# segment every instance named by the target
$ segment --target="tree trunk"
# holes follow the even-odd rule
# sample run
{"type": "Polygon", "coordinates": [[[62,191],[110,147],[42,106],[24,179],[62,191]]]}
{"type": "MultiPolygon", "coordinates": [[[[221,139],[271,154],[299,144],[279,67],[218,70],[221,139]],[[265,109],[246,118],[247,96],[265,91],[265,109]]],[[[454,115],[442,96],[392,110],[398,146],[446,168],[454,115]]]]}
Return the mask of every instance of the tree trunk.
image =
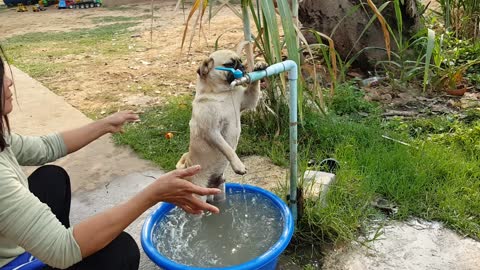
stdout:
{"type": "MultiPolygon", "coordinates": [[[[356,0],[302,0],[299,5],[299,19],[304,29],[313,29],[329,36],[334,40],[336,49],[340,55],[344,60],[350,58],[364,48],[369,47],[376,47],[385,48],[385,42],[383,33],[378,19],[369,27],[360,39],[359,38],[374,13],[366,3],[366,1],[356,0]],[[347,16],[351,11],[362,2],[366,5],[357,9],[354,13],[347,16]],[[332,33],[335,27],[337,29],[332,33]]],[[[419,16],[417,10],[417,5],[415,0],[406,0],[402,8],[403,28],[404,30],[402,34],[406,37],[410,37],[419,28],[419,16]]],[[[366,50],[355,62],[356,66],[366,70],[371,70],[375,62],[379,60],[387,59],[385,50],[366,50]]],[[[397,20],[392,2],[381,12],[387,22],[395,33],[397,32],[397,20]]],[[[306,33],[306,38],[309,43],[318,43],[313,35],[306,33]]],[[[373,0],[378,9],[385,1],[383,0],[373,0]]],[[[391,46],[394,52],[397,47],[392,37],[391,39],[391,46]]]]}

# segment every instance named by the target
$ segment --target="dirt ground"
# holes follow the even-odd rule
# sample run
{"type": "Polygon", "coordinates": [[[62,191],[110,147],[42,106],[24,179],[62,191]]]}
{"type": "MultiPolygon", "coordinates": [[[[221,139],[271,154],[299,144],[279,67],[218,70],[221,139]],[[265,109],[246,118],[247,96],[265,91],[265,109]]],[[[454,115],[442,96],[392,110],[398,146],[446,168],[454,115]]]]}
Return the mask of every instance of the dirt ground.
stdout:
{"type": "MultiPolygon", "coordinates": [[[[68,69],[57,75],[38,78],[42,83],[56,93],[64,97],[68,103],[94,118],[119,109],[132,108],[141,111],[144,106],[162,104],[168,97],[193,94],[196,77],[196,71],[202,59],[214,50],[214,44],[218,38],[220,48],[236,49],[243,39],[242,21],[227,8],[223,8],[209,23],[205,24],[200,35],[196,32],[191,50],[188,54],[189,34],[183,52],[180,48],[185,23],[185,18],[189,10],[175,9],[177,0],[154,1],[154,20],[150,19],[151,12],[149,3],[130,5],[113,8],[101,8],[62,10],[49,7],[47,11],[36,13],[31,12],[19,13],[12,9],[0,12],[0,41],[9,37],[33,32],[66,31],[97,27],[103,25],[122,22],[104,21],[98,19],[123,17],[136,18],[141,23],[133,28],[133,34],[129,37],[127,53],[121,55],[115,54],[111,56],[85,53],[74,55],[73,54],[49,58],[53,63],[68,64],[68,69]]],[[[480,105],[480,93],[470,93],[461,99],[453,97],[439,97],[423,99],[418,92],[411,89],[392,89],[387,86],[381,87],[366,88],[367,99],[381,102],[393,110],[410,111],[408,114],[418,115],[420,111],[443,113],[480,105]]],[[[117,40],[112,36],[112,46],[117,40]]],[[[436,6],[434,1],[431,7],[436,6]]],[[[39,48],[40,53],[44,50],[39,48]]]]}
{"type": "MultiPolygon", "coordinates": [[[[161,104],[168,98],[172,96],[189,95],[193,93],[196,80],[196,70],[203,59],[214,50],[213,46],[218,37],[222,35],[219,44],[220,48],[235,49],[243,39],[242,21],[227,8],[223,8],[220,13],[213,18],[210,25],[206,24],[201,36],[196,35],[189,53],[187,45],[183,51],[180,46],[185,23],[183,9],[175,10],[177,0],[154,1],[154,22],[147,18],[151,13],[150,3],[122,6],[118,8],[99,8],[67,10],[59,10],[51,7],[46,11],[38,13],[29,12],[19,13],[12,9],[0,13],[0,40],[13,36],[39,31],[45,32],[54,31],[69,31],[84,28],[93,28],[106,23],[95,23],[95,18],[127,17],[142,17],[141,24],[135,27],[131,39],[129,53],[122,57],[110,58],[104,56],[83,54],[79,55],[67,55],[61,58],[51,59],[55,62],[68,62],[79,67],[76,71],[67,76],[41,77],[40,81],[65,99],[71,105],[91,117],[95,117],[122,108],[132,108],[141,112],[145,106],[161,104]],[[143,91],[138,88],[148,84],[154,88],[143,91]],[[106,61],[104,65],[96,65],[92,62],[106,61]],[[108,98],[97,98],[106,94],[108,98]],[[150,43],[150,34],[152,34],[152,43],[150,43]],[[99,61],[99,57],[106,57],[99,61]]],[[[231,171],[225,172],[231,181],[255,184],[271,190],[280,182],[284,182],[286,178],[286,169],[274,165],[267,158],[252,156],[244,160],[249,169],[249,175],[244,177],[237,176],[231,171]],[[253,183],[253,178],[258,183],[253,183]]],[[[21,103],[21,91],[18,95],[21,103]]]]}
{"type": "MultiPolygon", "coordinates": [[[[164,101],[166,97],[193,93],[196,77],[196,70],[201,61],[212,51],[216,39],[222,35],[218,45],[222,48],[234,49],[242,41],[243,33],[241,20],[226,8],[211,20],[211,24],[205,24],[202,34],[194,36],[192,49],[189,54],[187,45],[182,52],[180,47],[184,26],[184,13],[181,8],[174,12],[176,1],[154,1],[154,17],[153,24],[150,18],[150,4],[129,5],[111,9],[103,8],[60,10],[50,6],[47,11],[37,13],[29,12],[19,13],[12,9],[0,13],[0,40],[13,36],[32,32],[65,31],[96,27],[107,23],[98,22],[95,18],[116,17],[140,17],[140,24],[136,26],[129,42],[127,54],[114,58],[101,55],[69,55],[52,59],[53,62],[75,65],[75,71],[66,71],[65,76],[58,76],[39,78],[41,82],[58,94],[62,95],[70,104],[91,116],[113,109],[158,104],[164,101]],[[111,98],[94,98],[105,94],[110,92],[111,98]],[[147,85],[149,89],[141,89],[147,85]]],[[[111,44],[115,43],[114,37],[111,44]]]]}

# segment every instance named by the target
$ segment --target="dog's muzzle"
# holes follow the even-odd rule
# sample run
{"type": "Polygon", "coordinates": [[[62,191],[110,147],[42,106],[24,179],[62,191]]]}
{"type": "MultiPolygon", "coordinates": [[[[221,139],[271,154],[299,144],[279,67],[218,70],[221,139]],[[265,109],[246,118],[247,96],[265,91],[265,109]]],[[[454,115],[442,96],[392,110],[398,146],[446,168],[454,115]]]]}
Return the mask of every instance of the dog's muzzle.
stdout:
{"type": "MultiPolygon", "coordinates": [[[[233,67],[234,69],[239,70],[241,71],[243,76],[245,75],[245,68],[241,62],[239,61],[235,61],[233,67]]],[[[226,79],[228,83],[229,84],[230,84],[235,80],[234,75],[230,72],[228,72],[226,79]]],[[[225,67],[232,68],[232,65],[224,65],[225,67]]]]}

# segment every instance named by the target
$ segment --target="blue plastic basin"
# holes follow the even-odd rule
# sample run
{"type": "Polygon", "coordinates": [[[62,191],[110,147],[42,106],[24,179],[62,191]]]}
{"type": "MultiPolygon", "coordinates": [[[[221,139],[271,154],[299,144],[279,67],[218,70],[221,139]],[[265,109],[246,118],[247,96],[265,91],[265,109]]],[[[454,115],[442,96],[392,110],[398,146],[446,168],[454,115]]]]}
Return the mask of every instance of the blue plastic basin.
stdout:
{"type": "Polygon", "coordinates": [[[278,210],[282,216],[284,221],[283,230],[279,240],[267,251],[254,259],[238,265],[216,268],[202,268],[183,265],[175,262],[160,254],[153,243],[153,230],[158,222],[170,212],[176,205],[164,203],[147,218],[144,224],[141,235],[141,243],[145,252],[150,259],[160,267],[166,270],[221,270],[275,270],[278,260],[278,258],[287,246],[291,239],[294,229],[293,218],[289,209],[282,200],[272,193],[258,187],[233,183],[226,183],[226,193],[239,192],[245,190],[245,192],[256,193],[271,200],[273,204],[278,210]]]}

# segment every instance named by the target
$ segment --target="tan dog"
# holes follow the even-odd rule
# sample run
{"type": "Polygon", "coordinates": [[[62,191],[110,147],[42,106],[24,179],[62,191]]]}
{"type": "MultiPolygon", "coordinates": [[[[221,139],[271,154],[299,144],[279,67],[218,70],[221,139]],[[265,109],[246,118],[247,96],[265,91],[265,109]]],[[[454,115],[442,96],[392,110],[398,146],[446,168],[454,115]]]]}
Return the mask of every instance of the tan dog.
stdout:
{"type": "MultiPolygon", "coordinates": [[[[255,108],[260,96],[260,87],[259,82],[254,82],[247,87],[237,86],[232,89],[229,84],[235,79],[231,73],[214,69],[220,66],[237,69],[245,71],[240,58],[235,52],[228,50],[220,50],[211,54],[208,59],[204,60],[197,71],[198,75],[195,97],[192,106],[192,117],[190,121],[190,138],[189,151],[183,155],[176,165],[177,168],[183,168],[197,164],[201,165],[201,172],[187,180],[204,187],[217,187],[224,190],[225,179],[223,175],[229,162],[235,173],[242,175],[247,172],[246,168],[235,152],[239,139],[241,131],[240,115],[242,111],[255,108]]],[[[268,66],[264,63],[259,63],[255,66],[255,70],[264,69],[268,66]]],[[[224,199],[224,193],[217,196],[212,200],[217,201],[224,199]]]]}

